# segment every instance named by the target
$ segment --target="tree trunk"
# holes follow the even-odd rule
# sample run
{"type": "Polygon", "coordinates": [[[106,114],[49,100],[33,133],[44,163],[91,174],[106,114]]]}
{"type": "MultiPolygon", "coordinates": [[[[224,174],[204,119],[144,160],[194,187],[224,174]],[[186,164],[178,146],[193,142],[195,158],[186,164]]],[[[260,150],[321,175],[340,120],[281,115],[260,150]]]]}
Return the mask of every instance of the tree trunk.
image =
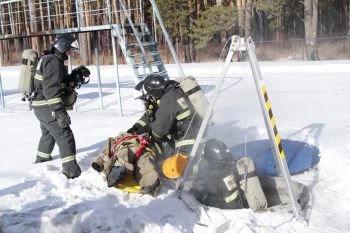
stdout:
{"type": "Polygon", "coordinates": [[[3,44],[3,40],[0,40],[0,68],[2,66],[3,60],[3,48],[2,50],[3,44]]]}
{"type": "MultiPolygon", "coordinates": [[[[88,65],[89,63],[89,59],[88,50],[87,33],[79,33],[80,54],[82,62],[84,65],[88,65]]],[[[84,27],[86,26],[85,24],[84,15],[83,10],[84,12],[84,2],[83,0],[79,0],[78,7],[78,12],[81,12],[79,16],[80,26],[80,27],[84,27]]]]}
{"type": "Polygon", "coordinates": [[[280,40],[284,38],[281,37],[282,32],[283,16],[282,6],[280,4],[283,4],[281,3],[280,3],[278,7],[279,7],[278,16],[277,14],[277,19],[276,36],[276,40],[280,40]]]}
{"type": "Polygon", "coordinates": [[[348,9],[346,13],[347,13],[348,21],[348,26],[347,24],[348,30],[348,34],[347,35],[349,39],[350,37],[350,1],[348,1],[348,9]]]}
{"type": "MultiPolygon", "coordinates": [[[[190,35],[193,31],[193,23],[196,18],[195,3],[195,1],[191,0],[189,0],[189,8],[190,12],[189,17],[189,33],[190,35]]],[[[194,42],[193,38],[189,37],[189,46],[190,60],[191,62],[195,62],[196,60],[196,51],[194,42]]]]}
{"type": "Polygon", "coordinates": [[[244,18],[245,4],[245,0],[236,0],[237,2],[238,18],[238,24],[239,32],[239,36],[243,36],[244,34],[244,18]]]}
{"type": "Polygon", "coordinates": [[[64,10],[65,14],[64,12],[65,18],[65,25],[68,29],[69,28],[73,27],[72,20],[72,15],[70,14],[72,11],[72,4],[71,0],[64,0],[64,10]]]}
{"type": "Polygon", "coordinates": [[[347,19],[348,17],[347,26],[347,33],[348,49],[348,54],[350,58],[350,1],[348,1],[347,12],[347,19]]]}
{"type": "MultiPolygon", "coordinates": [[[[30,7],[30,32],[38,32],[37,17],[36,11],[36,7],[35,0],[31,0],[29,1],[30,7]]],[[[32,37],[32,49],[36,50],[37,51],[41,51],[39,40],[39,38],[37,37],[32,37]]]]}
{"type": "Polygon", "coordinates": [[[264,41],[264,25],[262,12],[258,11],[257,13],[258,17],[258,29],[259,41],[262,42],[264,41]]]}
{"type": "Polygon", "coordinates": [[[319,60],[317,49],[317,32],[318,10],[318,0],[304,0],[304,15],[305,35],[306,51],[307,59],[310,60],[319,60]]]}
{"type": "Polygon", "coordinates": [[[245,36],[247,39],[250,35],[251,37],[251,30],[252,26],[251,28],[252,18],[252,0],[248,0],[246,1],[245,12],[245,36]]]}
{"type": "Polygon", "coordinates": [[[205,9],[205,5],[204,0],[198,0],[198,7],[200,12],[204,11],[205,9]]]}

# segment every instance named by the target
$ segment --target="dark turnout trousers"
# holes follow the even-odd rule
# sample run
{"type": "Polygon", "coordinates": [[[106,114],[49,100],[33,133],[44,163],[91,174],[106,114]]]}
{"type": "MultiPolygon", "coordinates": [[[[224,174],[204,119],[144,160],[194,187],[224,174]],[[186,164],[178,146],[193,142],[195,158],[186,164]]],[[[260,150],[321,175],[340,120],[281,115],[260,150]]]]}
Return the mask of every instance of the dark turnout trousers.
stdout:
{"type": "Polygon", "coordinates": [[[56,121],[48,121],[45,119],[43,119],[43,115],[47,115],[46,109],[39,108],[34,110],[35,114],[38,119],[40,123],[41,132],[42,134],[39,142],[37,156],[38,157],[49,160],[51,159],[51,153],[54,147],[55,143],[57,143],[61,157],[63,163],[75,160],[76,150],[75,140],[74,135],[70,127],[62,128],[59,127],[56,121]]]}

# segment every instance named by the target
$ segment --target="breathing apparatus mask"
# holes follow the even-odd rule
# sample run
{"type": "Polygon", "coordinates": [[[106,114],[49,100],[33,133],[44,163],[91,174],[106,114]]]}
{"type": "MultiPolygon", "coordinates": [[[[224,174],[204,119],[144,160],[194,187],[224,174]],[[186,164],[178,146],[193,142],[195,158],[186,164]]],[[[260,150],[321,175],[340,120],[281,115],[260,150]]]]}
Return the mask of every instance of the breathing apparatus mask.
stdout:
{"type": "Polygon", "coordinates": [[[144,87],[144,81],[141,81],[135,86],[133,94],[134,98],[134,99],[138,99],[142,101],[145,106],[145,109],[148,110],[154,110],[158,107],[159,103],[159,100],[148,94],[144,87]]]}
{"type": "Polygon", "coordinates": [[[78,94],[75,90],[75,89],[79,89],[82,85],[88,84],[90,80],[90,76],[91,72],[90,71],[87,67],[83,66],[79,66],[72,70],[71,74],[67,77],[61,85],[62,85],[62,91],[61,95],[62,101],[64,104],[67,110],[71,110],[73,106],[77,99],[78,94]]]}

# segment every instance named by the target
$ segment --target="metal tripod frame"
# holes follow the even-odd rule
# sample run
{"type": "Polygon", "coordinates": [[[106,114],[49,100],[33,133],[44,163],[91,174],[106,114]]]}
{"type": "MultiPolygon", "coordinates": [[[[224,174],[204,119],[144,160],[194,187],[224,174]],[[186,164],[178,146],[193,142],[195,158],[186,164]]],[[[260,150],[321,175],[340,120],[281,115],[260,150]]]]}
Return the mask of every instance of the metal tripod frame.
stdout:
{"type": "Polygon", "coordinates": [[[256,56],[254,43],[250,37],[246,40],[236,35],[231,37],[231,43],[227,57],[218,82],[212,96],[206,113],[196,138],[196,141],[191,151],[187,165],[183,175],[177,183],[177,189],[182,190],[184,189],[186,181],[190,174],[200,142],[203,136],[222,85],[225,78],[233,56],[235,52],[246,52],[248,56],[250,65],[252,71],[262,113],[272,149],[274,158],[280,175],[282,176],[287,189],[294,216],[299,220],[303,219],[300,213],[301,209],[297,201],[294,189],[282,146],[280,137],[278,133],[275,120],[272,112],[270,103],[267,94],[265,85],[260,70],[256,56]]]}

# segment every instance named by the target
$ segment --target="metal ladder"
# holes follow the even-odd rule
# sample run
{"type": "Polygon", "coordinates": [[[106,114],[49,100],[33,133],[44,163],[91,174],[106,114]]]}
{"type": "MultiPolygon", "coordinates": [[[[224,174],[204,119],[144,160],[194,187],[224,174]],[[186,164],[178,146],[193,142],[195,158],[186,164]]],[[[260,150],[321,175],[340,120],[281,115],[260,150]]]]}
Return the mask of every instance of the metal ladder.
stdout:
{"type": "Polygon", "coordinates": [[[127,10],[123,1],[119,0],[119,2],[121,9],[121,13],[126,19],[128,23],[122,24],[114,24],[112,29],[113,31],[113,36],[117,37],[118,41],[127,63],[133,70],[135,84],[141,81],[150,74],[155,73],[159,74],[168,80],[169,78],[168,74],[162,61],[158,50],[157,45],[153,38],[146,23],[134,23],[131,18],[127,10]]]}

